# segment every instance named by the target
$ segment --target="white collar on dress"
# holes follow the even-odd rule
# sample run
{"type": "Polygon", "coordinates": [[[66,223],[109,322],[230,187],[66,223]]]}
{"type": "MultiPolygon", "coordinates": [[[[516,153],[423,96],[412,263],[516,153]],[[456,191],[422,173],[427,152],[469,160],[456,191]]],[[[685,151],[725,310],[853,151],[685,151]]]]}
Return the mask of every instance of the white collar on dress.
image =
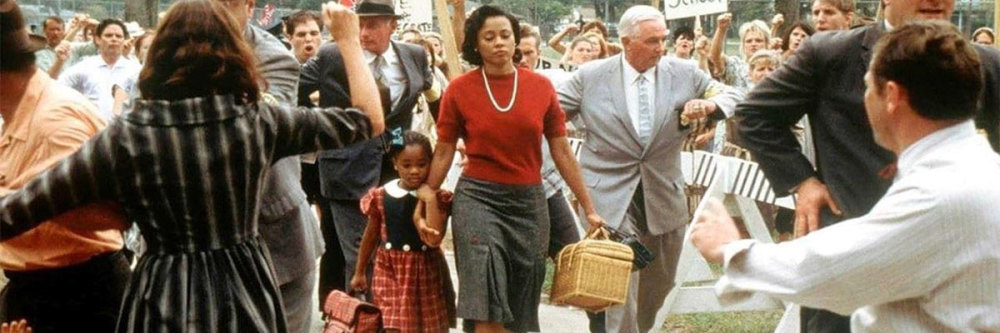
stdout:
{"type": "Polygon", "coordinates": [[[387,194],[395,198],[401,198],[409,194],[416,197],[417,190],[409,191],[399,186],[399,178],[391,181],[384,185],[384,188],[387,194]]]}

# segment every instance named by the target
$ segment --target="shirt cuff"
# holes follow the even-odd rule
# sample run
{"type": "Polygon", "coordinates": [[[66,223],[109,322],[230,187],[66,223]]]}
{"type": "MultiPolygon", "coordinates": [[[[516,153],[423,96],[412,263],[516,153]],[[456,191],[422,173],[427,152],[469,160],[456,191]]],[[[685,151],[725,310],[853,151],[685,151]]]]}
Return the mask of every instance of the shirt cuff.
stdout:
{"type": "Polygon", "coordinates": [[[744,253],[752,247],[758,241],[747,239],[731,242],[724,247],[724,260],[723,275],[714,286],[715,292],[721,306],[728,306],[739,303],[751,297],[752,292],[740,288],[735,285],[729,274],[732,261],[740,254],[744,253]]]}
{"type": "Polygon", "coordinates": [[[729,270],[732,261],[735,256],[744,252],[750,249],[758,241],[751,239],[743,239],[735,241],[729,243],[724,246],[724,250],[723,273],[729,270]]]}

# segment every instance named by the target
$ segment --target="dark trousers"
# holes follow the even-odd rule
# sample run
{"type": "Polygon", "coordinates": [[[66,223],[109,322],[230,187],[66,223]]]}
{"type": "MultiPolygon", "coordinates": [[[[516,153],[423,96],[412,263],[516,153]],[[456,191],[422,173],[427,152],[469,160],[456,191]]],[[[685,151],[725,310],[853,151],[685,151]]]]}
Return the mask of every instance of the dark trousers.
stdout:
{"type": "MultiPolygon", "coordinates": [[[[329,206],[331,211],[332,223],[336,230],[336,239],[332,240],[334,242],[339,242],[345,264],[344,271],[345,281],[349,282],[354,273],[358,258],[360,242],[367,224],[367,218],[361,213],[359,200],[329,200],[329,206]]],[[[371,275],[370,269],[367,275],[371,275]]]]}
{"type": "Polygon", "coordinates": [[[800,327],[802,333],[850,333],[850,317],[845,317],[829,311],[804,307],[802,307],[800,314],[800,327]]]}
{"type": "MultiPolygon", "coordinates": [[[[580,236],[569,204],[561,190],[547,200],[550,222],[550,232],[548,252],[550,258],[555,261],[559,252],[566,246],[580,241],[580,236]]],[[[586,312],[589,320],[590,333],[605,333],[605,321],[604,312],[594,313],[590,312],[586,312]]]]}
{"type": "Polygon", "coordinates": [[[4,272],[10,281],[0,293],[0,323],[26,319],[35,333],[58,332],[114,332],[121,306],[124,292],[131,275],[129,263],[123,251],[116,251],[95,257],[86,262],[68,267],[21,272],[4,272]]]}
{"type": "Polygon", "coordinates": [[[318,304],[321,311],[326,297],[331,291],[335,290],[346,291],[348,280],[345,279],[345,263],[344,256],[333,220],[333,214],[330,210],[330,204],[328,200],[321,198],[317,198],[317,204],[320,208],[321,216],[320,220],[322,232],[325,244],[325,251],[320,260],[319,273],[318,294],[319,300],[318,304]]]}
{"type": "MultiPolygon", "coordinates": [[[[326,251],[321,259],[319,285],[320,308],[326,295],[333,290],[339,290],[346,291],[349,282],[354,273],[361,239],[367,224],[367,219],[360,211],[360,199],[340,199],[320,198],[319,201],[322,212],[321,227],[326,245],[326,251]]],[[[380,160],[377,167],[379,171],[379,186],[398,177],[388,156],[384,154],[375,154],[380,160]]],[[[361,193],[365,193],[368,189],[361,189],[361,193]]],[[[370,282],[371,274],[370,268],[368,276],[370,282]]],[[[379,150],[382,144],[378,143],[379,150]]]]}

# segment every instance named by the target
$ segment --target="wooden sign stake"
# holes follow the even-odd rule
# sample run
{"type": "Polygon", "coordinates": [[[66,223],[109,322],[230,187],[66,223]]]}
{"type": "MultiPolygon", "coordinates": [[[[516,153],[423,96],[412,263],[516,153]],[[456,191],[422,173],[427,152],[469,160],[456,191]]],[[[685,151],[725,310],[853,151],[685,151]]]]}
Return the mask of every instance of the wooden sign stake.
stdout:
{"type": "MultiPolygon", "coordinates": [[[[440,25],[440,32],[444,40],[444,44],[446,56],[445,60],[448,65],[448,69],[449,73],[446,73],[450,79],[462,75],[462,69],[461,64],[458,59],[459,51],[453,31],[453,26],[450,14],[448,11],[448,5],[447,0],[434,0],[435,11],[440,25]]],[[[464,13],[455,13],[458,15],[464,15],[464,13]]]]}

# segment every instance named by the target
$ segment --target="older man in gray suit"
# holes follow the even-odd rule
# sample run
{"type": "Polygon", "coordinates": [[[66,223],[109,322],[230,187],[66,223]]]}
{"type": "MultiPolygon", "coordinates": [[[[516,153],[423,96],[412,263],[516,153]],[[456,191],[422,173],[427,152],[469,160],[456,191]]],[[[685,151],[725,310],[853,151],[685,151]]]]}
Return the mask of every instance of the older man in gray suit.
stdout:
{"type": "Polygon", "coordinates": [[[656,314],[672,287],[686,225],[689,219],[685,201],[684,184],[680,163],[681,145],[688,130],[682,128],[680,111],[690,120],[708,116],[719,120],[733,112],[736,104],[742,97],[741,93],[716,82],[692,64],[661,56],[667,34],[663,15],[651,6],[633,6],[624,13],[618,26],[624,48],[622,55],[586,64],[577,71],[571,80],[558,88],[560,102],[569,119],[579,116],[586,128],[587,134],[581,157],[584,181],[594,197],[597,212],[606,218],[609,226],[638,235],[640,240],[656,257],[650,265],[633,275],[626,304],[607,310],[607,332],[647,332],[653,327],[656,314]],[[702,99],[709,90],[722,91],[708,100],[702,99]]]}
{"type": "MultiPolygon", "coordinates": [[[[272,257],[276,279],[282,295],[282,301],[289,332],[309,332],[315,311],[316,259],[320,257],[325,247],[319,229],[319,224],[308,203],[300,182],[301,169],[299,157],[287,157],[275,163],[266,179],[260,211],[260,231],[272,257]]],[[[268,85],[262,101],[291,107],[295,105],[300,65],[290,51],[276,38],[262,29],[248,24],[256,0],[221,0],[243,26],[244,36],[257,58],[257,66],[268,85]]]]}

